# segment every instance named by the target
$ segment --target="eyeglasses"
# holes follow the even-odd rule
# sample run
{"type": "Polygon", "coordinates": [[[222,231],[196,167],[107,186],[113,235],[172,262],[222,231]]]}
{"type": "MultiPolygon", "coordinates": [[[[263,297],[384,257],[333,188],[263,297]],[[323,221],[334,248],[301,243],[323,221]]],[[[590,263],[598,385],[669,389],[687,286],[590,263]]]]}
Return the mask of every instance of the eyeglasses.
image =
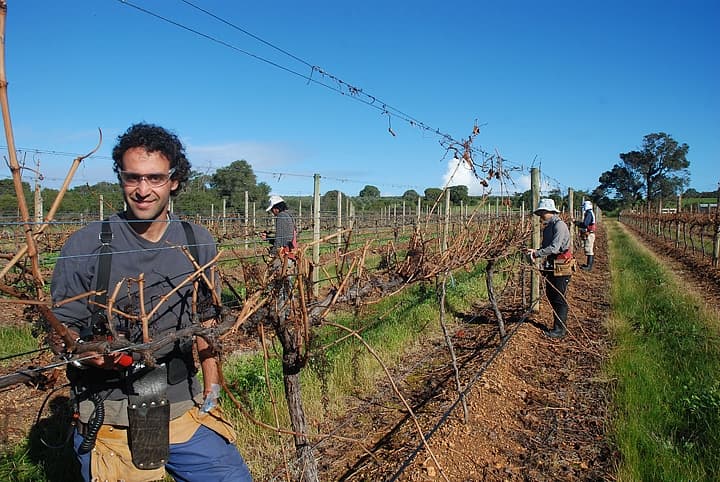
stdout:
{"type": "Polygon", "coordinates": [[[175,168],[168,170],[168,173],[159,173],[141,174],[128,171],[119,171],[119,176],[123,184],[127,186],[134,187],[138,186],[144,179],[151,187],[160,187],[168,183],[175,171],[175,168]]]}

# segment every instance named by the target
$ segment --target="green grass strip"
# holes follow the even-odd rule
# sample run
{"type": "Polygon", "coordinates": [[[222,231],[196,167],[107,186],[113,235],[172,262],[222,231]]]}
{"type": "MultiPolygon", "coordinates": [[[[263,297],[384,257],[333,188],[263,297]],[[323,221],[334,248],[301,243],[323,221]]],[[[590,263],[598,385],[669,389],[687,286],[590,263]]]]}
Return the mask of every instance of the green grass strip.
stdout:
{"type": "Polygon", "coordinates": [[[613,429],[615,441],[622,457],[618,475],[619,480],[644,481],[695,481],[720,480],[720,344],[718,334],[718,320],[702,308],[700,301],[676,282],[671,273],[654,257],[640,246],[615,222],[607,222],[610,238],[613,314],[609,326],[617,344],[607,367],[609,376],[617,380],[614,407],[613,429]]]}
{"type": "MultiPolygon", "coordinates": [[[[31,351],[38,348],[38,342],[32,332],[32,328],[28,323],[20,326],[0,326],[0,358],[12,357],[14,355],[31,351]]],[[[0,366],[8,366],[13,362],[12,358],[4,361],[0,361],[0,366]]]]}

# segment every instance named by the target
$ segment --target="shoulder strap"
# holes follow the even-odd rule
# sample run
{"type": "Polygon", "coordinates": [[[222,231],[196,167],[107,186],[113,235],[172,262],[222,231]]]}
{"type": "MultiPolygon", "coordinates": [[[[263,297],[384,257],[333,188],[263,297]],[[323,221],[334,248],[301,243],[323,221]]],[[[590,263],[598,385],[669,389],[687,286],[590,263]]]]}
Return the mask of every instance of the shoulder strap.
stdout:
{"type": "Polygon", "coordinates": [[[101,231],[99,238],[101,243],[101,247],[98,258],[98,262],[96,276],[95,290],[99,292],[94,298],[97,305],[91,306],[91,321],[88,333],[81,333],[81,337],[91,335],[98,329],[100,324],[105,322],[107,318],[104,309],[99,305],[106,305],[108,292],[112,254],[111,243],[113,236],[110,221],[106,218],[102,224],[101,231]]]}
{"type": "Polygon", "coordinates": [[[187,245],[190,252],[196,262],[200,263],[199,257],[199,253],[196,238],[192,227],[189,222],[185,221],[181,221],[181,223],[186,235],[187,245]]]}

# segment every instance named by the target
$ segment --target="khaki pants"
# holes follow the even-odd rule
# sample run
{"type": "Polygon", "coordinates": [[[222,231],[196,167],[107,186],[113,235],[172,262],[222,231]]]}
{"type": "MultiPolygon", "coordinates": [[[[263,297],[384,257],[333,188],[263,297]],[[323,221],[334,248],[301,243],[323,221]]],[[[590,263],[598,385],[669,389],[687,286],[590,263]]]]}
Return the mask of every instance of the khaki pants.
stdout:
{"type": "Polygon", "coordinates": [[[584,239],[583,246],[585,255],[589,256],[594,255],[594,251],[595,233],[589,231],[584,239]]]}

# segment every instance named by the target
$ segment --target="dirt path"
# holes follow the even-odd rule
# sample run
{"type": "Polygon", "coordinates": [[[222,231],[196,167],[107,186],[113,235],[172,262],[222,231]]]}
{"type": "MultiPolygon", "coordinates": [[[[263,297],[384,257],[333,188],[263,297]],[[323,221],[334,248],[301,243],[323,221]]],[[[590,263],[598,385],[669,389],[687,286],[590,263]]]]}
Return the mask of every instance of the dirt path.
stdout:
{"type": "MultiPolygon", "coordinates": [[[[570,306],[569,336],[559,341],[552,341],[542,334],[537,324],[551,325],[549,305],[544,300],[534,324],[524,324],[499,357],[472,391],[468,403],[471,415],[467,425],[457,416],[432,439],[430,445],[446,477],[452,481],[483,480],[522,480],[545,481],[572,480],[612,480],[614,459],[611,447],[605,441],[605,422],[609,382],[601,378],[600,370],[607,353],[607,338],[603,323],[609,311],[609,274],[606,239],[602,230],[598,236],[595,267],[591,272],[580,271],[573,276],[568,295],[570,306]]],[[[426,451],[422,451],[401,480],[443,480],[426,451]]],[[[584,254],[579,254],[578,261],[584,261],[584,254]]]]}

